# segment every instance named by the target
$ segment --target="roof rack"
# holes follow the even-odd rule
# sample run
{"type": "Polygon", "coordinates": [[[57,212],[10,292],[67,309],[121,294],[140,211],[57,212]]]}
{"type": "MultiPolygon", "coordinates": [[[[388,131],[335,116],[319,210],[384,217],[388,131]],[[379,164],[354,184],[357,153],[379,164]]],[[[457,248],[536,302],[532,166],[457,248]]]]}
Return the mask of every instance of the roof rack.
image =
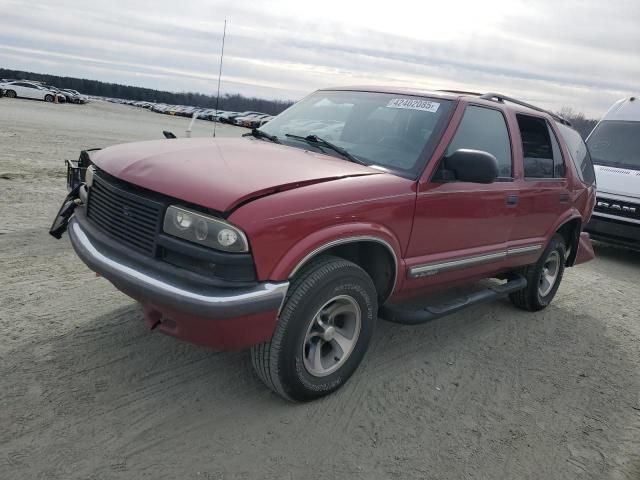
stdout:
{"type": "Polygon", "coordinates": [[[539,112],[545,113],[549,115],[557,121],[563,124],[568,126],[572,126],[570,122],[564,118],[557,114],[525,102],[497,93],[490,92],[482,95],[479,98],[492,101],[504,102],[508,102],[516,104],[539,112]]]}
{"type": "Polygon", "coordinates": [[[436,90],[436,91],[441,92],[457,94],[466,95],[470,95],[479,96],[483,94],[480,94],[482,93],[459,90],[441,89],[440,90],[436,90]]]}

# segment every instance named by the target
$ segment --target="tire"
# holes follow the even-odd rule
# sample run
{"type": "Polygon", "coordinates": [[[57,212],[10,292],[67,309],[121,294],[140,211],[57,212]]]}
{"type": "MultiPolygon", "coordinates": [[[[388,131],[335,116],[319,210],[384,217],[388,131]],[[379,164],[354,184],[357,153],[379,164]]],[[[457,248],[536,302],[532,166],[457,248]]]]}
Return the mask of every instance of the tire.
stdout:
{"type": "Polygon", "coordinates": [[[567,253],[563,237],[556,234],[552,239],[538,261],[534,264],[527,266],[523,273],[527,281],[527,287],[524,289],[509,295],[510,301],[519,308],[530,311],[538,311],[547,307],[551,302],[555,296],[561,282],[564,272],[567,253]]]}
{"type": "Polygon", "coordinates": [[[377,294],[373,282],[366,272],[356,264],[337,257],[323,256],[302,269],[292,282],[272,338],[269,342],[252,347],[251,352],[253,366],[260,379],[273,391],[287,400],[301,402],[310,401],[334,392],[347,382],[363,359],[373,333],[377,314],[377,294]]]}
{"type": "Polygon", "coordinates": [[[16,98],[17,96],[16,92],[12,90],[8,90],[5,92],[5,96],[11,98],[16,98]]]}
{"type": "Polygon", "coordinates": [[[47,102],[53,102],[54,97],[52,95],[48,94],[46,96],[45,94],[44,101],[47,102]]]}

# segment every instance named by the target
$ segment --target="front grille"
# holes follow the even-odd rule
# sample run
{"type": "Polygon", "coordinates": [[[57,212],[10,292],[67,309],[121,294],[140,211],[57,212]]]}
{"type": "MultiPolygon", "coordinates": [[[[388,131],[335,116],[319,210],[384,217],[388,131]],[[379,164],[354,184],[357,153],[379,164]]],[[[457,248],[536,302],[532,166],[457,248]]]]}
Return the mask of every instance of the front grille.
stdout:
{"type": "Polygon", "coordinates": [[[601,197],[597,197],[594,211],[597,212],[612,215],[619,217],[640,220],[640,204],[622,201],[601,197]]]}
{"type": "Polygon", "coordinates": [[[87,217],[101,230],[123,243],[145,254],[154,255],[156,246],[156,236],[159,230],[163,206],[162,204],[131,192],[123,185],[117,186],[96,173],[90,192],[87,207],[87,217]]]}

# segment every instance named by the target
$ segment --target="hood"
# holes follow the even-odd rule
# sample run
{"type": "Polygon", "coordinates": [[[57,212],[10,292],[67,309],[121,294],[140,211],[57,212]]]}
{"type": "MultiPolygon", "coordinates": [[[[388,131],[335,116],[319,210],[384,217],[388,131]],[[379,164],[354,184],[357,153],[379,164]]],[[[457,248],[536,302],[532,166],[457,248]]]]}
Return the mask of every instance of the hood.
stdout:
{"type": "Polygon", "coordinates": [[[380,174],[378,170],[322,154],[251,138],[195,138],[150,141],[118,145],[91,153],[91,159],[98,167],[114,177],[144,188],[221,212],[227,211],[251,199],[288,189],[347,177],[380,174]]]}
{"type": "Polygon", "coordinates": [[[637,198],[640,198],[640,170],[633,170],[599,165],[595,165],[594,168],[596,173],[597,189],[600,192],[637,198]]]}

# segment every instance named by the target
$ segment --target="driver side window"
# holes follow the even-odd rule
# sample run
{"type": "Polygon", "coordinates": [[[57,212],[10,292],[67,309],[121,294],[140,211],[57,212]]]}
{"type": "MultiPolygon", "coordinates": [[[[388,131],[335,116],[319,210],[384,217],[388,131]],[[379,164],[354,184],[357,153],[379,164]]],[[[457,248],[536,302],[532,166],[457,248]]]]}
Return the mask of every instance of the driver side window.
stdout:
{"type": "MultiPolygon", "coordinates": [[[[505,119],[501,111],[473,105],[469,105],[465,110],[464,115],[455,135],[446,152],[445,157],[449,156],[459,149],[470,149],[484,151],[493,155],[498,160],[499,178],[512,178],[512,167],[511,144],[505,119]]],[[[442,170],[444,162],[442,162],[438,170],[442,170]]]]}

